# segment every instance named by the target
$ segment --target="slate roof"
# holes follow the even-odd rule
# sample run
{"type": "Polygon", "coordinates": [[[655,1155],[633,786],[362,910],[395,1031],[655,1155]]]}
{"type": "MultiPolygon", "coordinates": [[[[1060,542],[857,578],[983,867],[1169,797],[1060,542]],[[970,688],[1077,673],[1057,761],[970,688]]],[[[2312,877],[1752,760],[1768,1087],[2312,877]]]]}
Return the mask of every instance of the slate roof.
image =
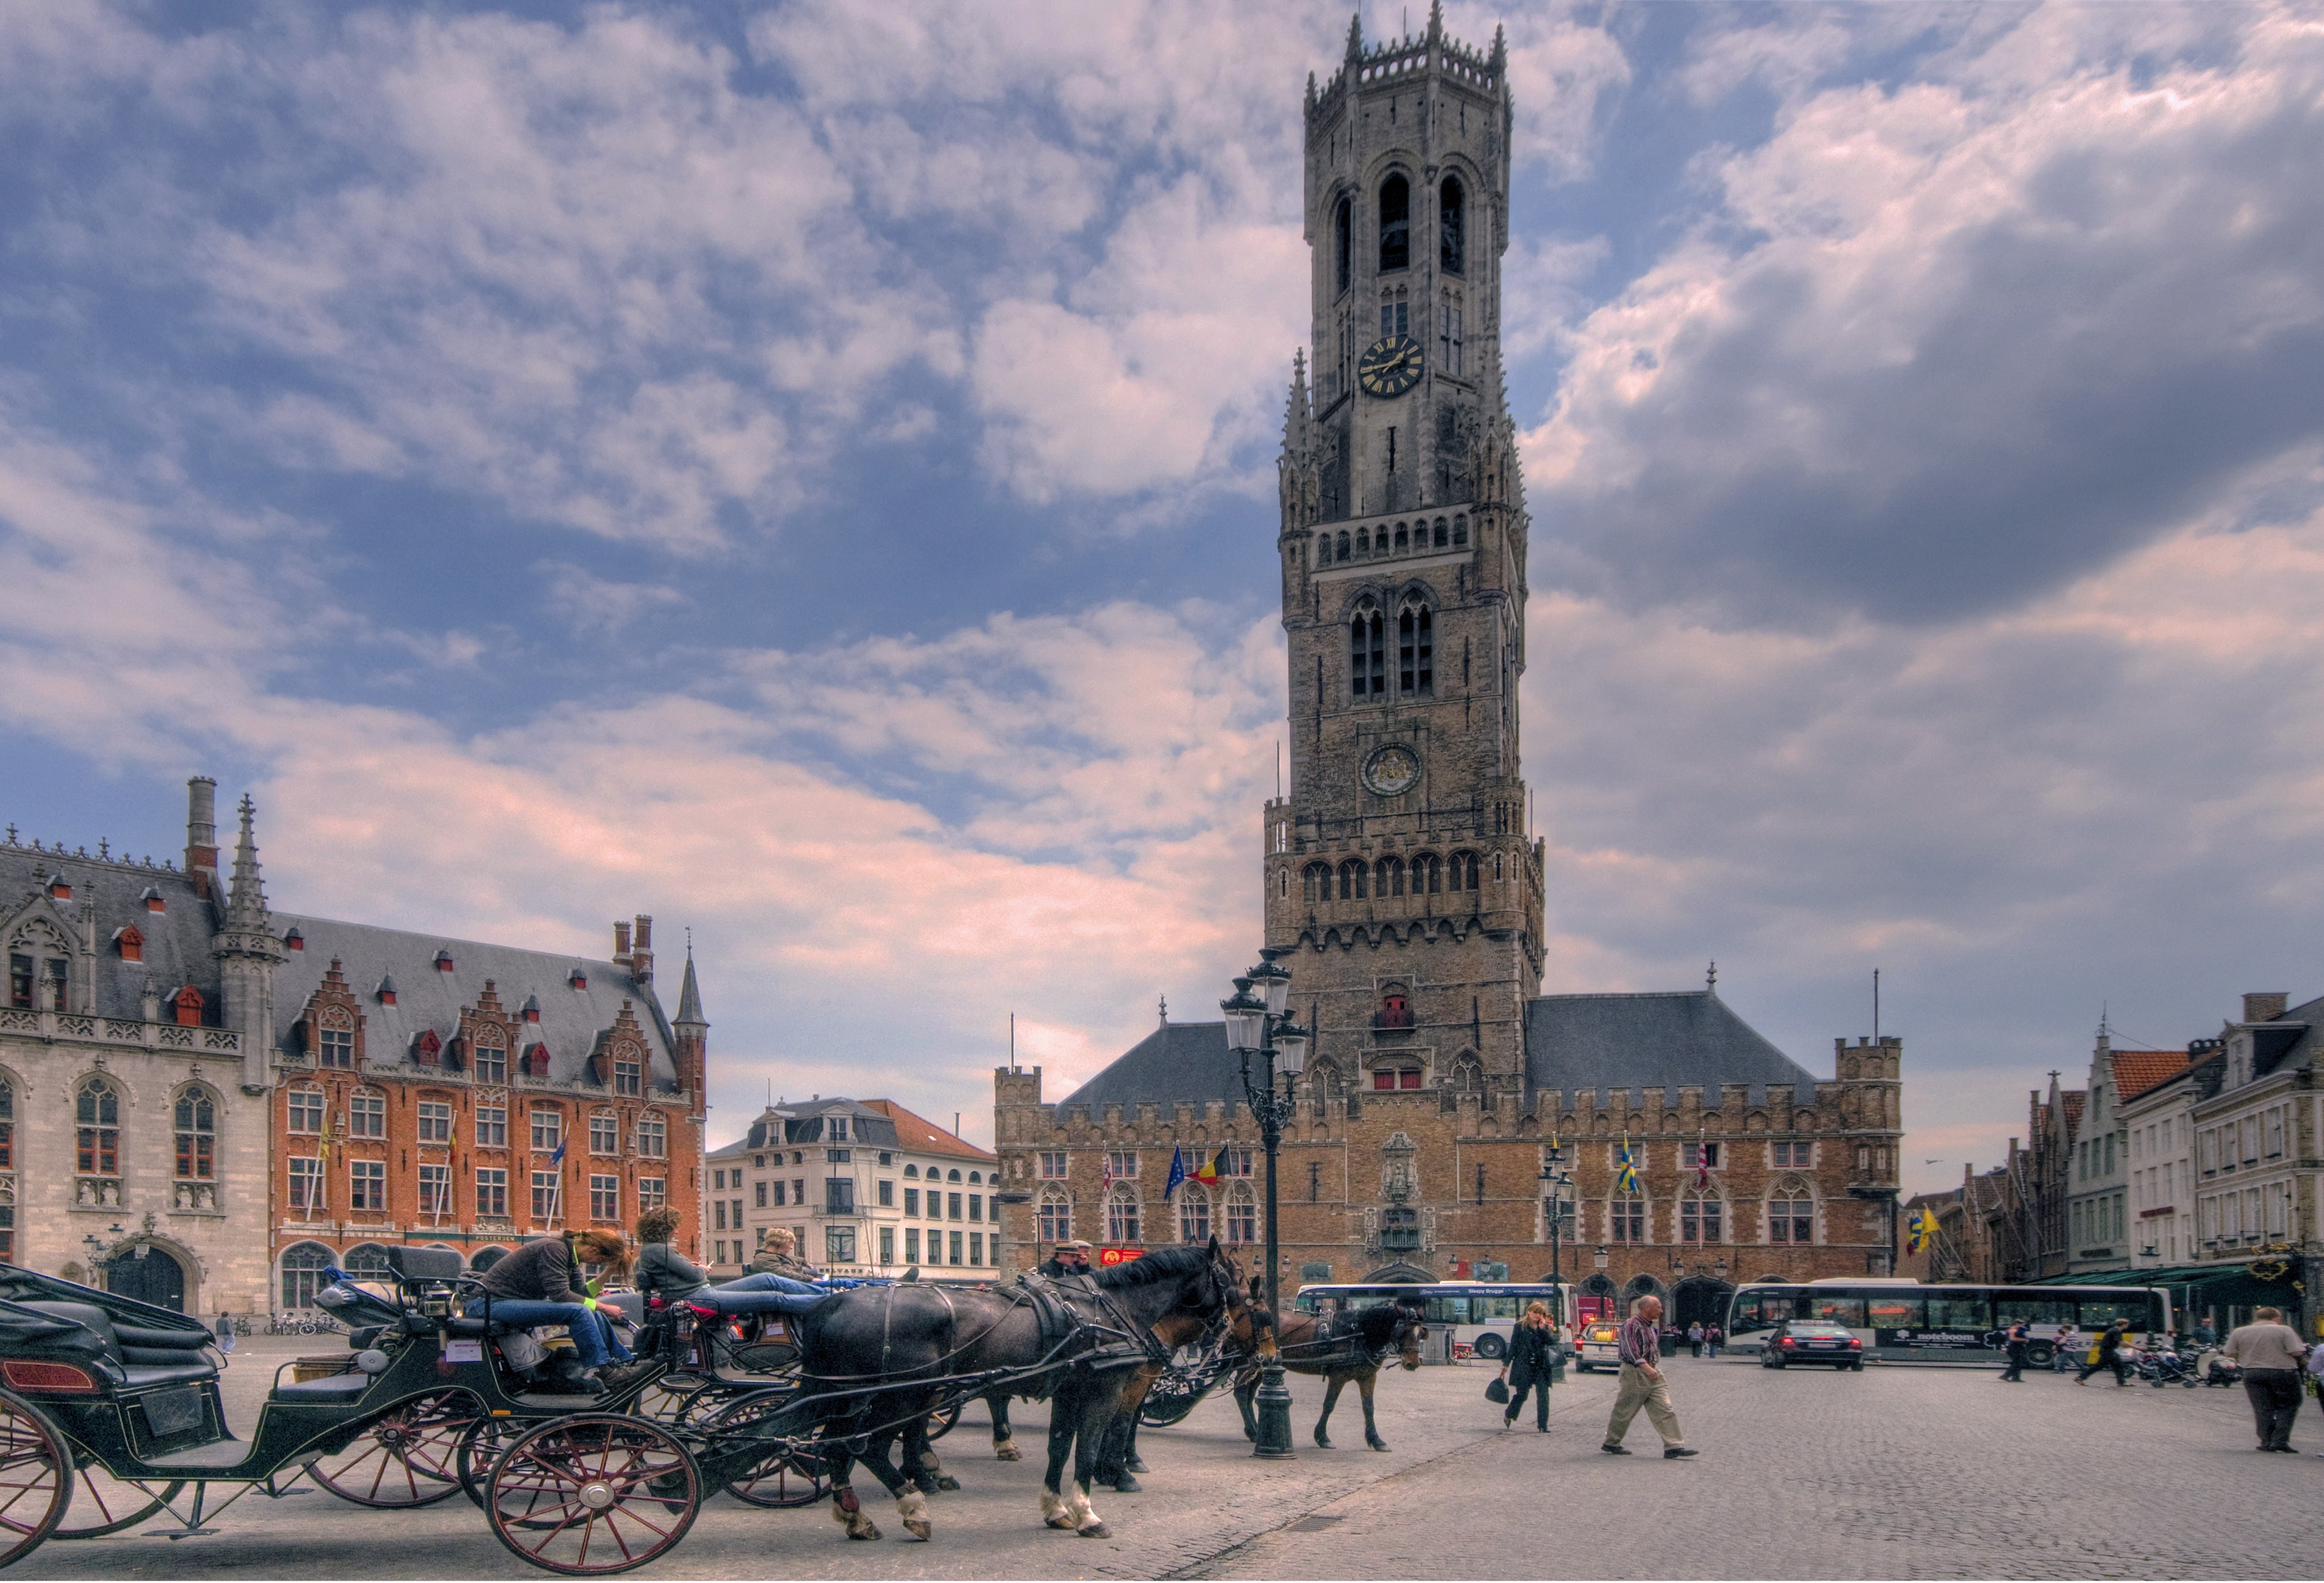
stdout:
{"type": "Polygon", "coordinates": [[[779,1102],[764,1108],[741,1139],[711,1153],[710,1157],[722,1158],[766,1147],[823,1143],[826,1116],[840,1111],[850,1118],[846,1145],[893,1149],[899,1147],[896,1125],[884,1110],[843,1097],[823,1097],[801,1102],[779,1102]]]}
{"type": "Polygon", "coordinates": [[[936,1125],[891,1100],[878,1098],[863,1101],[864,1106],[889,1116],[894,1125],[898,1149],[961,1158],[997,1164],[997,1156],[936,1125]]]}
{"type": "Polygon", "coordinates": [[[96,1014],[131,1020],[140,1016],[143,989],[149,977],[163,998],[189,982],[204,995],[204,1022],[216,1024],[222,993],[218,965],[210,954],[211,940],[222,915],[223,895],[216,906],[200,897],[185,872],[0,843],[0,920],[12,921],[43,911],[71,931],[77,942],[93,908],[97,951],[96,1014]],[[113,940],[125,925],[134,925],[143,939],[143,962],[124,962],[113,940]],[[46,897],[45,881],[61,874],[74,887],[70,900],[46,897]],[[166,911],[151,913],[143,897],[149,887],[159,891],[166,911]]]}
{"type": "Polygon", "coordinates": [[[1060,1102],[1062,1106],[1088,1106],[1093,1118],[1102,1117],[1104,1106],[1120,1105],[1127,1111],[1142,1100],[1167,1106],[1182,1101],[1198,1103],[1213,1098],[1235,1104],[1244,1097],[1240,1064],[1228,1047],[1224,1022],[1163,1024],[1060,1102]]]}
{"type": "Polygon", "coordinates": [[[272,918],[278,935],[295,928],[304,938],[304,949],[288,952],[274,974],[277,1037],[286,1053],[299,1053],[295,1025],[335,958],[364,1016],[365,1058],[374,1065],[410,1060],[413,1040],[423,1031],[447,1043],[458,1031],[460,1010],[475,1004],[489,979],[504,1010],[514,1014],[530,995],[542,1008],[539,1023],[520,1023],[517,1052],[540,1042],[549,1050],[549,1078],[560,1081],[586,1081],[586,1064],[627,999],[649,1048],[650,1088],[673,1092],[677,1083],[671,1032],[654,995],[613,962],[279,912],[272,918]],[[395,1005],[382,1004],[375,987],[391,976],[398,988],[395,1005]],[[586,987],[570,987],[568,977],[576,965],[585,969],[586,987]],[[438,952],[449,954],[451,971],[438,969],[438,952]]]}
{"type": "Polygon", "coordinates": [[[1764,1102],[1763,1089],[1792,1085],[1800,1102],[1812,1102],[1815,1077],[1755,1031],[1709,989],[1665,993],[1570,995],[1538,997],[1525,1008],[1527,1097],[1544,1090],[1558,1091],[1568,1103],[1576,1089],[1646,1088],[1700,1086],[1710,1097],[1719,1085],[1748,1084],[1753,1103],[1764,1102]]]}

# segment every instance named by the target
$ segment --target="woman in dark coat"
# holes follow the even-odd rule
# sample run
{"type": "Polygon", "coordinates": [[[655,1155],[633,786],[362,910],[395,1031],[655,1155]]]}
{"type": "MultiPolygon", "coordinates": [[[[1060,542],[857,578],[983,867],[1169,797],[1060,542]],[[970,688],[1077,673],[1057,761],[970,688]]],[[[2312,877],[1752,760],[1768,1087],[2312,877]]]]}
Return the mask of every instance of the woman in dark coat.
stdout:
{"type": "Polygon", "coordinates": [[[1548,1432],[1549,1393],[1553,1370],[1558,1356],[1556,1328],[1545,1306],[1538,1301],[1531,1303],[1512,1334],[1509,1355],[1501,1370],[1510,1387],[1510,1399],[1504,1416],[1504,1430],[1513,1426],[1530,1388],[1536,1394],[1538,1432],[1548,1432]]]}

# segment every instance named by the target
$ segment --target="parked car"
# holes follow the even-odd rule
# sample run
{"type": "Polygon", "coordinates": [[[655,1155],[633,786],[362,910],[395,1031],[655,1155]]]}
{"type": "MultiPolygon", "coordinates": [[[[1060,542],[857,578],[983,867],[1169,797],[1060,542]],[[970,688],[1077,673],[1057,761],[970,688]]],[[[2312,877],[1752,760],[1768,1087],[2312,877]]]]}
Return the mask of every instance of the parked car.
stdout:
{"type": "Polygon", "coordinates": [[[1575,1367],[1581,1372],[1592,1372],[1600,1366],[1618,1370],[1619,1363],[1618,1341],[1620,1328],[1619,1322],[1609,1320],[1591,1320],[1581,1328],[1575,1367]]]}
{"type": "Polygon", "coordinates": [[[1762,1357],[1763,1367],[1780,1369],[1793,1363],[1829,1364],[1844,1370],[1863,1368],[1863,1341],[1842,1325],[1821,1321],[1793,1319],[1779,1325],[1767,1336],[1762,1357]]]}

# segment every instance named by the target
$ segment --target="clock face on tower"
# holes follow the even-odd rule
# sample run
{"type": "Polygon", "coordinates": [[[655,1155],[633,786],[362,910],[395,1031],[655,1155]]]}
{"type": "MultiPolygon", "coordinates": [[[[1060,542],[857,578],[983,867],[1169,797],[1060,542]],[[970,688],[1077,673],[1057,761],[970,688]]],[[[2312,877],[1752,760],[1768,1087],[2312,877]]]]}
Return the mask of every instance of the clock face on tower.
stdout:
{"type": "Polygon", "coordinates": [[[1398,745],[1380,747],[1366,762],[1361,772],[1364,783],[1372,792],[1383,797],[1397,797],[1411,790],[1420,781],[1422,767],[1417,755],[1408,748],[1398,745]]]}
{"type": "Polygon", "coordinates": [[[1358,366],[1359,384],[1367,393],[1376,397],[1396,397],[1406,393],[1417,381],[1422,372],[1423,350],[1419,343],[1409,336],[1394,336],[1379,339],[1365,351],[1358,366]]]}

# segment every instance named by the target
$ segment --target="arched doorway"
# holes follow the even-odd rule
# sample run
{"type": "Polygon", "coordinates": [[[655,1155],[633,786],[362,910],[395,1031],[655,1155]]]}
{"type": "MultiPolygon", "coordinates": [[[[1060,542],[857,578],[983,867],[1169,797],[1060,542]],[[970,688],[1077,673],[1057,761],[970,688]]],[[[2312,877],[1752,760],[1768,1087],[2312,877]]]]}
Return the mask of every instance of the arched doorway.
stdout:
{"type": "Polygon", "coordinates": [[[156,1244],[142,1242],[109,1260],[106,1266],[106,1290],[118,1295],[181,1313],[187,1311],[187,1283],[185,1269],[174,1255],[156,1244]]]}
{"type": "Polygon", "coordinates": [[[1672,1323],[1682,1332],[1696,1322],[1707,1327],[1714,1323],[1724,1324],[1733,1286],[1711,1277],[1692,1277],[1678,1282],[1672,1293],[1672,1323]]]}
{"type": "Polygon", "coordinates": [[[1405,1263],[1397,1262],[1376,1269],[1367,1273],[1363,1279],[1367,1283],[1428,1283],[1436,1278],[1426,1271],[1405,1263]]]}
{"type": "Polygon", "coordinates": [[[1581,1283],[1582,1304],[1580,1313],[1582,1319],[1616,1318],[1616,1285],[1604,1273],[1599,1272],[1592,1274],[1581,1283]]]}

